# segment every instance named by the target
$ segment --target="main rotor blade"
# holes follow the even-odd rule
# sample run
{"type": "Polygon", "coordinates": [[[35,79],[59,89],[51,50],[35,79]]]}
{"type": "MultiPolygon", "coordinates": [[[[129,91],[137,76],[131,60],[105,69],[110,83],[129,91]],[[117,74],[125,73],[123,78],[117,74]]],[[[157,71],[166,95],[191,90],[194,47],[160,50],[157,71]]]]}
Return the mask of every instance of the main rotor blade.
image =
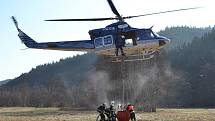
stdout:
{"type": "Polygon", "coordinates": [[[112,1],[113,0],[107,0],[110,6],[113,13],[117,16],[119,20],[122,20],[122,18],[114,5],[112,1]]]}
{"type": "Polygon", "coordinates": [[[93,18],[79,19],[59,19],[45,20],[46,21],[101,21],[110,20],[119,19],[117,18],[110,17],[108,18],[93,18]]]}
{"type": "Polygon", "coordinates": [[[146,16],[158,14],[168,13],[172,12],[183,11],[188,10],[202,8],[200,7],[194,7],[192,8],[179,9],[173,10],[165,11],[152,13],[140,15],[132,16],[123,17],[123,19],[128,19],[138,17],[146,16]]]}

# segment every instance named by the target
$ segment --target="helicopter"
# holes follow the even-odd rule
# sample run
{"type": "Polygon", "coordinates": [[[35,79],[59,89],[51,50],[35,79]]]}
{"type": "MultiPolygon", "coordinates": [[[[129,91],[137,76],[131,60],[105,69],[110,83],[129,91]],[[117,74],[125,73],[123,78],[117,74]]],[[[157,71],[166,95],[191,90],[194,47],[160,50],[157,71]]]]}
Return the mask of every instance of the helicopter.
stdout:
{"type": "MultiPolygon", "coordinates": [[[[28,48],[41,49],[50,50],[73,51],[80,51],[94,53],[105,56],[110,57],[112,62],[133,61],[150,59],[154,57],[156,53],[160,52],[161,49],[171,41],[166,37],[161,36],[152,31],[152,27],[148,28],[135,28],[130,26],[124,19],[128,19],[140,17],[152,15],[165,13],[195,9],[200,8],[198,7],[191,8],[172,10],[139,15],[122,17],[117,10],[115,6],[111,0],[107,0],[108,3],[112,11],[116,16],[115,17],[99,18],[74,19],[60,19],[44,20],[47,21],[97,21],[114,20],[118,21],[109,25],[104,28],[89,30],[90,39],[88,40],[67,41],[51,42],[47,42],[39,43],[34,40],[26,34],[19,28],[18,23],[14,16],[11,17],[18,31],[18,35],[21,40],[28,48]],[[116,44],[118,40],[118,34],[123,41],[123,43],[121,46],[125,54],[124,56],[119,56],[116,53],[116,44]]],[[[121,55],[123,55],[122,53],[121,51],[121,55]]]]}

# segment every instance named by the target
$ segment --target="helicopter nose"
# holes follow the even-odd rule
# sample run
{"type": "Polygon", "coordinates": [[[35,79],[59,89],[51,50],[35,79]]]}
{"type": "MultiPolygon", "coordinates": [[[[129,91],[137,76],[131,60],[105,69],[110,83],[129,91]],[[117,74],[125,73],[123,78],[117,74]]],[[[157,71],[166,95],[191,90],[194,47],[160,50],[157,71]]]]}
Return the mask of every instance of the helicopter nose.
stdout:
{"type": "Polygon", "coordinates": [[[171,42],[171,40],[167,38],[164,40],[166,43],[167,44],[171,42]]]}
{"type": "Polygon", "coordinates": [[[159,41],[159,46],[163,46],[169,43],[170,43],[170,39],[164,38],[160,40],[159,41]]]}

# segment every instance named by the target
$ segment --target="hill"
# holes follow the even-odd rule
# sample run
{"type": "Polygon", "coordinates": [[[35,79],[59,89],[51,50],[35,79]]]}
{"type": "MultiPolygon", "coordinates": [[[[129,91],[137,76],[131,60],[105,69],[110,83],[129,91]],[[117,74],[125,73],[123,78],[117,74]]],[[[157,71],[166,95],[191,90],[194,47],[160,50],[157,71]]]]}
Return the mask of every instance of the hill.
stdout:
{"type": "Polygon", "coordinates": [[[9,79],[1,81],[0,82],[0,86],[4,84],[5,84],[11,80],[9,79]]]}
{"type": "Polygon", "coordinates": [[[166,48],[169,50],[180,48],[185,44],[189,44],[191,41],[192,43],[193,37],[201,37],[206,33],[210,31],[211,31],[212,28],[210,27],[203,28],[199,28],[193,27],[184,26],[182,27],[168,27],[164,30],[161,30],[159,33],[159,35],[161,35],[171,39],[171,45],[166,48]]]}
{"type": "Polygon", "coordinates": [[[186,103],[191,107],[215,107],[215,98],[214,94],[215,92],[214,88],[215,84],[214,80],[215,76],[214,77],[215,69],[215,49],[213,45],[215,45],[215,30],[213,29],[212,31],[204,35],[203,37],[199,38],[195,38],[192,42],[188,44],[183,46],[180,51],[177,50],[170,52],[169,56],[170,58],[172,68],[174,68],[178,70],[183,73],[185,78],[186,84],[184,84],[183,90],[184,100],[186,97],[186,103]]]}

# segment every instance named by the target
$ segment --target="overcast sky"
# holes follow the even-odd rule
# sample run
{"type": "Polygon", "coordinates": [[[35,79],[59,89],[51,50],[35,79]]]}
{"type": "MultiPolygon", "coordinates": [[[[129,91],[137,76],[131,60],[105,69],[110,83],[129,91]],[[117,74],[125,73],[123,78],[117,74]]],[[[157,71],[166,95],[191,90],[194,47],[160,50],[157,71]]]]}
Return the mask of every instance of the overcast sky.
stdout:
{"type": "MultiPolygon", "coordinates": [[[[49,63],[60,60],[62,58],[70,57],[76,55],[78,52],[53,51],[28,49],[22,50],[26,48],[20,41],[17,35],[18,34],[10,18],[13,14],[17,19],[19,23],[19,27],[27,34],[38,42],[57,41],[65,41],[89,39],[88,32],[91,29],[101,28],[116,21],[94,22],[46,22],[42,20],[48,19],[69,18],[79,18],[102,17],[114,17],[114,14],[112,13],[106,0],[33,0],[0,0],[0,59],[0,80],[11,79],[19,76],[20,74],[28,72],[33,68],[40,64],[49,63]]],[[[181,25],[201,27],[214,26],[215,22],[215,17],[214,13],[215,9],[213,0],[141,0],[113,0],[114,3],[120,14],[124,16],[144,14],[175,9],[195,7],[204,7],[200,9],[178,12],[156,15],[132,19],[127,21],[131,26],[139,28],[148,28],[154,26],[153,30],[158,31],[168,26],[183,26],[181,25]]]]}

